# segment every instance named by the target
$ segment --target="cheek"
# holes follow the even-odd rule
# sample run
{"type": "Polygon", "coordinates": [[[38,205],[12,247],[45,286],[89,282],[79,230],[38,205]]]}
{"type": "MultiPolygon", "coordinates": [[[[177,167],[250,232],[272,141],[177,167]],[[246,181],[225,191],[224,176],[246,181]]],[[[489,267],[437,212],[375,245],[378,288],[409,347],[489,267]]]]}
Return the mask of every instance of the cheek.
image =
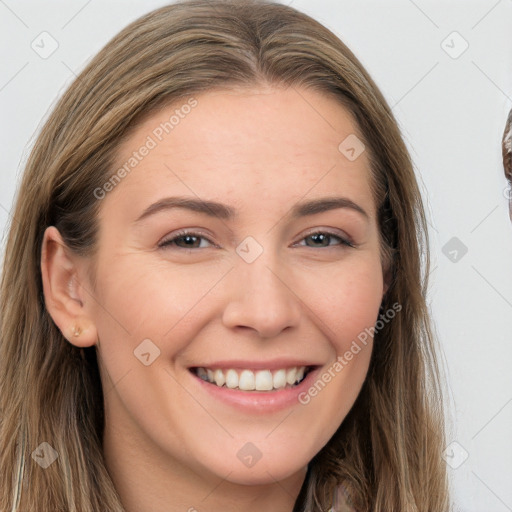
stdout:
{"type": "Polygon", "coordinates": [[[309,318],[316,318],[316,323],[331,346],[331,361],[316,375],[309,388],[298,397],[307,414],[309,431],[317,449],[327,442],[346,416],[356,400],[367,374],[372,352],[373,341],[372,330],[376,322],[382,298],[382,273],[379,260],[372,258],[359,260],[353,265],[340,266],[336,271],[328,273],[330,279],[325,279],[326,273],[314,272],[299,281],[304,288],[301,293],[309,289],[307,306],[314,314],[309,318]],[[324,278],[321,282],[322,273],[324,278]]]}
{"type": "Polygon", "coordinates": [[[296,275],[296,281],[301,282],[303,287],[301,295],[307,298],[306,304],[321,321],[319,325],[324,327],[323,332],[331,341],[337,351],[346,350],[346,346],[362,332],[366,329],[375,325],[382,299],[383,287],[383,278],[379,261],[370,257],[367,262],[363,260],[350,265],[341,265],[334,271],[327,272],[319,270],[301,277],[296,275]]]}
{"type": "Polygon", "coordinates": [[[115,257],[115,264],[105,264],[98,269],[98,282],[101,283],[95,313],[100,339],[108,340],[108,345],[133,345],[132,350],[144,339],[162,340],[172,338],[173,342],[172,347],[173,351],[180,351],[183,335],[183,331],[200,322],[199,313],[215,294],[215,287],[229,270],[230,265],[179,265],[163,260],[159,261],[146,255],[129,254],[115,257]]]}

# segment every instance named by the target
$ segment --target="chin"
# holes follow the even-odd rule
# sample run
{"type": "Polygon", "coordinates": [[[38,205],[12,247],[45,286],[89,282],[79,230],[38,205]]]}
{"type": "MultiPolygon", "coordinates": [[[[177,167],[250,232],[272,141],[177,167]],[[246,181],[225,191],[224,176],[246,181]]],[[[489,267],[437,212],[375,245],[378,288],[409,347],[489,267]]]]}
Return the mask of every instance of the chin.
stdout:
{"type": "MultiPolygon", "coordinates": [[[[271,463],[264,466],[261,461],[252,468],[239,468],[231,469],[232,472],[225,479],[233,484],[242,485],[272,485],[280,481],[284,481],[296,475],[302,474],[305,475],[306,473],[307,464],[297,465],[284,464],[281,462],[271,463]]],[[[227,474],[224,472],[223,477],[227,474]]]]}
{"type": "Polygon", "coordinates": [[[288,457],[277,451],[262,453],[259,459],[248,460],[244,464],[244,452],[239,456],[229,457],[234,462],[228,463],[228,457],[221,458],[222,450],[215,455],[211,454],[209,461],[201,460],[201,464],[218,477],[237,485],[265,485],[274,484],[278,481],[283,481],[296,475],[305,475],[308,463],[315,454],[305,454],[302,456],[295,451],[292,447],[289,452],[293,453],[293,457],[288,457]]]}

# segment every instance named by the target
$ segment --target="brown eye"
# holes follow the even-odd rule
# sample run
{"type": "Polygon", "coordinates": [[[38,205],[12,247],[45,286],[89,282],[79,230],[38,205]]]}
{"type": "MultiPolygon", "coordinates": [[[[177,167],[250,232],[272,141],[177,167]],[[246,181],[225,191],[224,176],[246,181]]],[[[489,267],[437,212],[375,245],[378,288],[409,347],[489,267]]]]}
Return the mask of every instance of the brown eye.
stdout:
{"type": "Polygon", "coordinates": [[[175,246],[175,247],[185,249],[195,249],[206,248],[200,246],[201,240],[205,240],[211,243],[207,238],[202,235],[198,233],[184,231],[179,233],[175,236],[166,240],[159,244],[159,247],[164,248],[175,246]]]}
{"type": "Polygon", "coordinates": [[[306,245],[307,247],[316,248],[322,248],[339,246],[343,246],[354,247],[352,243],[345,239],[340,236],[329,232],[320,231],[311,233],[306,236],[301,240],[311,240],[313,243],[313,245],[306,245]],[[332,244],[329,242],[334,239],[338,241],[338,243],[332,244]]]}

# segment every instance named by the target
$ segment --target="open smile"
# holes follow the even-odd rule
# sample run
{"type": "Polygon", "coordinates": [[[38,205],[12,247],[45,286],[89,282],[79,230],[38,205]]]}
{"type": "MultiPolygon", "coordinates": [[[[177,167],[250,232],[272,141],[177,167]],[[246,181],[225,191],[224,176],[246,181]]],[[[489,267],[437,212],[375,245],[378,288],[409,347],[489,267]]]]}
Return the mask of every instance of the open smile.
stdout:
{"type": "Polygon", "coordinates": [[[303,406],[298,398],[300,394],[306,392],[315,380],[323,365],[278,363],[265,366],[265,363],[254,364],[248,363],[242,364],[234,363],[212,364],[190,367],[188,372],[193,378],[194,386],[198,386],[197,391],[216,401],[233,407],[244,413],[268,414],[298,405],[303,406]]]}

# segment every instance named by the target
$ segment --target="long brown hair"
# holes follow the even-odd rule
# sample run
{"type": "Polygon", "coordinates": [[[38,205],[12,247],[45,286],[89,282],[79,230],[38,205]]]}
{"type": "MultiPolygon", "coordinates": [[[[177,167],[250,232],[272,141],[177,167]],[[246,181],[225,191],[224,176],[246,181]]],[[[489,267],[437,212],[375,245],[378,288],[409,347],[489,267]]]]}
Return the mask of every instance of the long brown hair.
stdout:
{"type": "Polygon", "coordinates": [[[309,88],[337,99],[355,117],[370,156],[373,189],[381,235],[383,267],[390,270],[392,281],[381,305],[384,311],[399,303],[401,312],[377,332],[367,378],[354,406],[330,441],[310,462],[305,481],[295,505],[295,511],[324,511],[330,508],[335,491],[342,486],[356,511],[445,512],[449,506],[446,470],[441,455],[444,445],[442,385],[426,299],[429,264],[427,228],[424,211],[411,160],[389,105],[357,58],[332,32],[311,18],[290,7],[264,0],[188,0],[157,9],[129,25],[106,45],[66,91],[42,129],[29,158],[17,196],[6,247],[0,294],[0,511],[123,512],[123,507],[107,470],[102,453],[103,399],[95,348],[79,349],[68,342],[45,309],[40,267],[42,237],[47,226],[56,225],[70,249],[81,255],[94,256],[100,204],[93,193],[113,172],[112,163],[117,148],[137,122],[165,104],[217,88],[263,84],[309,88]],[[31,453],[45,441],[59,454],[57,460],[42,472],[31,453]]]}

